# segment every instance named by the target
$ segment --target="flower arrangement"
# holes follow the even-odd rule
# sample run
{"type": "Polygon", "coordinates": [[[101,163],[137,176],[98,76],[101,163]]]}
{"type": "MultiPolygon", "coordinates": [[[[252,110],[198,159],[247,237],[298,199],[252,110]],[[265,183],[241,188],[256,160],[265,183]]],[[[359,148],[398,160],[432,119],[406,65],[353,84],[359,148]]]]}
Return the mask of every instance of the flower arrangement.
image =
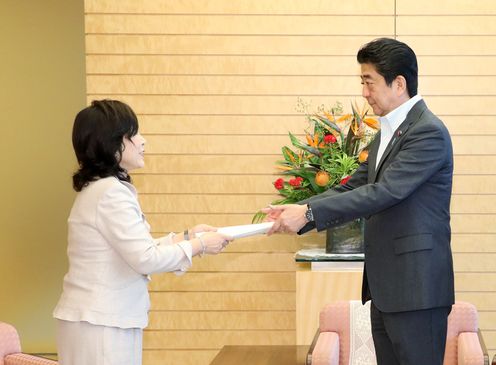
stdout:
{"type": "MultiPolygon", "coordinates": [[[[277,167],[290,179],[278,178],[273,184],[282,198],[271,203],[275,205],[282,204],[295,203],[320,193],[339,184],[345,184],[360,164],[368,159],[368,146],[372,138],[380,127],[378,120],[367,116],[368,108],[365,104],[361,109],[356,103],[351,104],[352,114],[343,114],[342,104],[338,102],[332,107],[327,109],[322,105],[316,113],[308,113],[308,105],[298,98],[297,110],[304,113],[310,126],[305,132],[305,141],[300,140],[290,132],[289,136],[293,149],[286,146],[282,147],[283,161],[278,161],[277,167]]],[[[260,221],[265,217],[263,213],[258,212],[252,221],[260,221]]]]}

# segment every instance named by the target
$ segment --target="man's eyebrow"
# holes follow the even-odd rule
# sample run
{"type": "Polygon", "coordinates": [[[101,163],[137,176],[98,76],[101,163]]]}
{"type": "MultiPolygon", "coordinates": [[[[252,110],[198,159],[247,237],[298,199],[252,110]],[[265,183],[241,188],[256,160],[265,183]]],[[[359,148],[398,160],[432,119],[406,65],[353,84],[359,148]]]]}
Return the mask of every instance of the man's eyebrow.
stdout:
{"type": "Polygon", "coordinates": [[[372,79],[372,76],[368,74],[363,74],[365,75],[361,75],[359,76],[363,79],[372,79]]]}

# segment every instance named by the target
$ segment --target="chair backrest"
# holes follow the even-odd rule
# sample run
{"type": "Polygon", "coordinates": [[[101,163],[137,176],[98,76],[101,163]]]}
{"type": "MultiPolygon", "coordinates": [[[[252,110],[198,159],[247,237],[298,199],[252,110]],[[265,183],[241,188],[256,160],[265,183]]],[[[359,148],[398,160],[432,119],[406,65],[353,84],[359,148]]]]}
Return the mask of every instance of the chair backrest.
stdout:
{"type": "MultiPolygon", "coordinates": [[[[339,361],[340,365],[349,365],[351,343],[350,328],[350,301],[339,301],[327,305],[320,311],[320,317],[319,328],[321,332],[336,332],[339,336],[339,348],[340,346],[339,361]]],[[[444,365],[457,364],[458,344],[458,335],[462,332],[478,332],[478,324],[477,311],[474,305],[464,302],[457,302],[452,306],[452,310],[448,318],[448,326],[444,365]]],[[[365,306],[363,310],[368,310],[365,306]]]]}
{"type": "Polygon", "coordinates": [[[4,357],[7,355],[21,352],[20,340],[17,332],[15,328],[11,325],[7,323],[0,322],[0,365],[4,365],[4,357]]]}

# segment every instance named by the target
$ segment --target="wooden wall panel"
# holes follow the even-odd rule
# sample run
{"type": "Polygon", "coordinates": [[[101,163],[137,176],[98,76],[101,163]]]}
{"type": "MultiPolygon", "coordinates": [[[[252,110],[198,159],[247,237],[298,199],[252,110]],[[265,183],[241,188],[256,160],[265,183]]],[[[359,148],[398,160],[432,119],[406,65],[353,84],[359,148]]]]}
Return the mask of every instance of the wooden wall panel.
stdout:
{"type": "Polygon", "coordinates": [[[430,0],[418,0],[414,2],[402,0],[396,2],[397,15],[416,15],[423,14],[443,16],[452,15],[496,15],[496,8],[493,0],[481,0],[473,3],[471,0],[439,0],[434,2],[430,0]]]}
{"type": "Polygon", "coordinates": [[[247,35],[251,34],[260,35],[317,35],[322,34],[340,35],[344,36],[365,34],[374,35],[384,34],[392,28],[394,20],[392,16],[345,16],[315,15],[308,17],[297,15],[280,16],[276,15],[253,15],[249,16],[210,14],[182,14],[166,15],[154,14],[150,15],[128,14],[88,14],[85,18],[86,34],[143,34],[150,35],[155,34],[208,35],[212,34],[219,35],[247,35]]]}
{"type": "Polygon", "coordinates": [[[138,2],[134,0],[86,0],[85,9],[87,13],[127,13],[140,14],[144,13],[169,14],[238,14],[242,15],[255,14],[270,14],[285,15],[289,14],[304,15],[333,14],[350,14],[375,15],[394,14],[394,0],[383,0],[379,2],[358,0],[351,0],[344,2],[323,2],[319,0],[307,0],[303,2],[289,2],[285,0],[276,0],[256,2],[241,0],[226,1],[222,0],[183,0],[179,2],[171,0],[142,0],[138,2]]]}
{"type": "MultiPolygon", "coordinates": [[[[156,237],[201,222],[222,226],[249,223],[256,210],[276,197],[271,183],[280,175],[274,166],[280,158],[280,147],[289,144],[288,130],[302,137],[307,121],[295,108],[298,96],[315,106],[341,101],[346,109],[352,100],[361,100],[356,53],[361,45],[378,36],[396,37],[408,43],[417,52],[420,69],[419,90],[432,110],[444,120],[453,138],[455,161],[452,209],[452,246],[454,255],[457,298],[475,303],[481,312],[480,321],[490,352],[496,352],[496,276],[491,264],[496,253],[495,241],[496,124],[492,107],[496,102],[493,87],[496,75],[496,7],[493,1],[444,0],[330,1],[311,0],[300,2],[277,0],[262,2],[207,0],[85,0],[87,99],[116,98],[129,103],[138,114],[141,130],[147,140],[146,167],[134,174],[134,181],[141,194],[140,201],[156,237]]],[[[170,274],[155,275],[150,285],[152,301],[151,325],[145,334],[144,364],[208,364],[224,344],[295,344],[295,266],[292,254],[301,247],[315,247],[323,244],[325,235],[313,233],[305,236],[254,237],[234,242],[222,255],[195,260],[190,273],[180,277],[170,274]]]]}
{"type": "MultiPolygon", "coordinates": [[[[309,55],[313,56],[332,55],[341,55],[354,56],[361,45],[379,35],[369,36],[331,36],[319,35],[315,36],[301,35],[292,36],[284,35],[256,35],[234,36],[206,35],[121,35],[87,34],[86,39],[86,49],[87,55],[111,55],[115,54],[144,55],[222,55],[230,56],[239,55],[262,55],[294,56],[309,55]]],[[[380,36],[393,36],[393,31],[389,32],[380,36]]]]}
{"type": "MultiPolygon", "coordinates": [[[[154,75],[272,75],[348,75],[357,76],[356,71],[358,67],[355,55],[342,56],[338,55],[316,56],[307,56],[305,62],[301,63],[301,56],[299,55],[281,57],[277,55],[259,55],[255,56],[245,55],[169,55],[165,57],[161,55],[109,55],[95,54],[86,56],[86,69],[88,75],[99,74],[154,75]]],[[[436,64],[434,60],[429,63],[434,63],[430,68],[435,68],[436,64]]]]}

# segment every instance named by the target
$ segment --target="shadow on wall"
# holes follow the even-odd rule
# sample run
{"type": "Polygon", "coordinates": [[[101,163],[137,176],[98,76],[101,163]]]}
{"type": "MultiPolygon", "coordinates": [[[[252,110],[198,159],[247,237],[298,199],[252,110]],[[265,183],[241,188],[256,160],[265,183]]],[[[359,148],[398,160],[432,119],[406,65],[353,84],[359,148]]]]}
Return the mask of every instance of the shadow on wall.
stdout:
{"type": "Polygon", "coordinates": [[[2,172],[0,221],[2,222],[0,234],[0,290],[3,294],[0,303],[0,320],[14,325],[20,333],[23,352],[55,353],[54,321],[51,314],[61,290],[62,279],[67,267],[66,251],[66,221],[74,195],[71,188],[71,175],[75,165],[71,143],[71,129],[75,113],[85,106],[84,39],[84,0],[71,1],[51,0],[41,2],[34,0],[20,2],[13,0],[1,0],[0,5],[0,18],[3,30],[0,34],[0,43],[2,47],[2,94],[0,98],[0,108],[2,112],[2,172]]]}

